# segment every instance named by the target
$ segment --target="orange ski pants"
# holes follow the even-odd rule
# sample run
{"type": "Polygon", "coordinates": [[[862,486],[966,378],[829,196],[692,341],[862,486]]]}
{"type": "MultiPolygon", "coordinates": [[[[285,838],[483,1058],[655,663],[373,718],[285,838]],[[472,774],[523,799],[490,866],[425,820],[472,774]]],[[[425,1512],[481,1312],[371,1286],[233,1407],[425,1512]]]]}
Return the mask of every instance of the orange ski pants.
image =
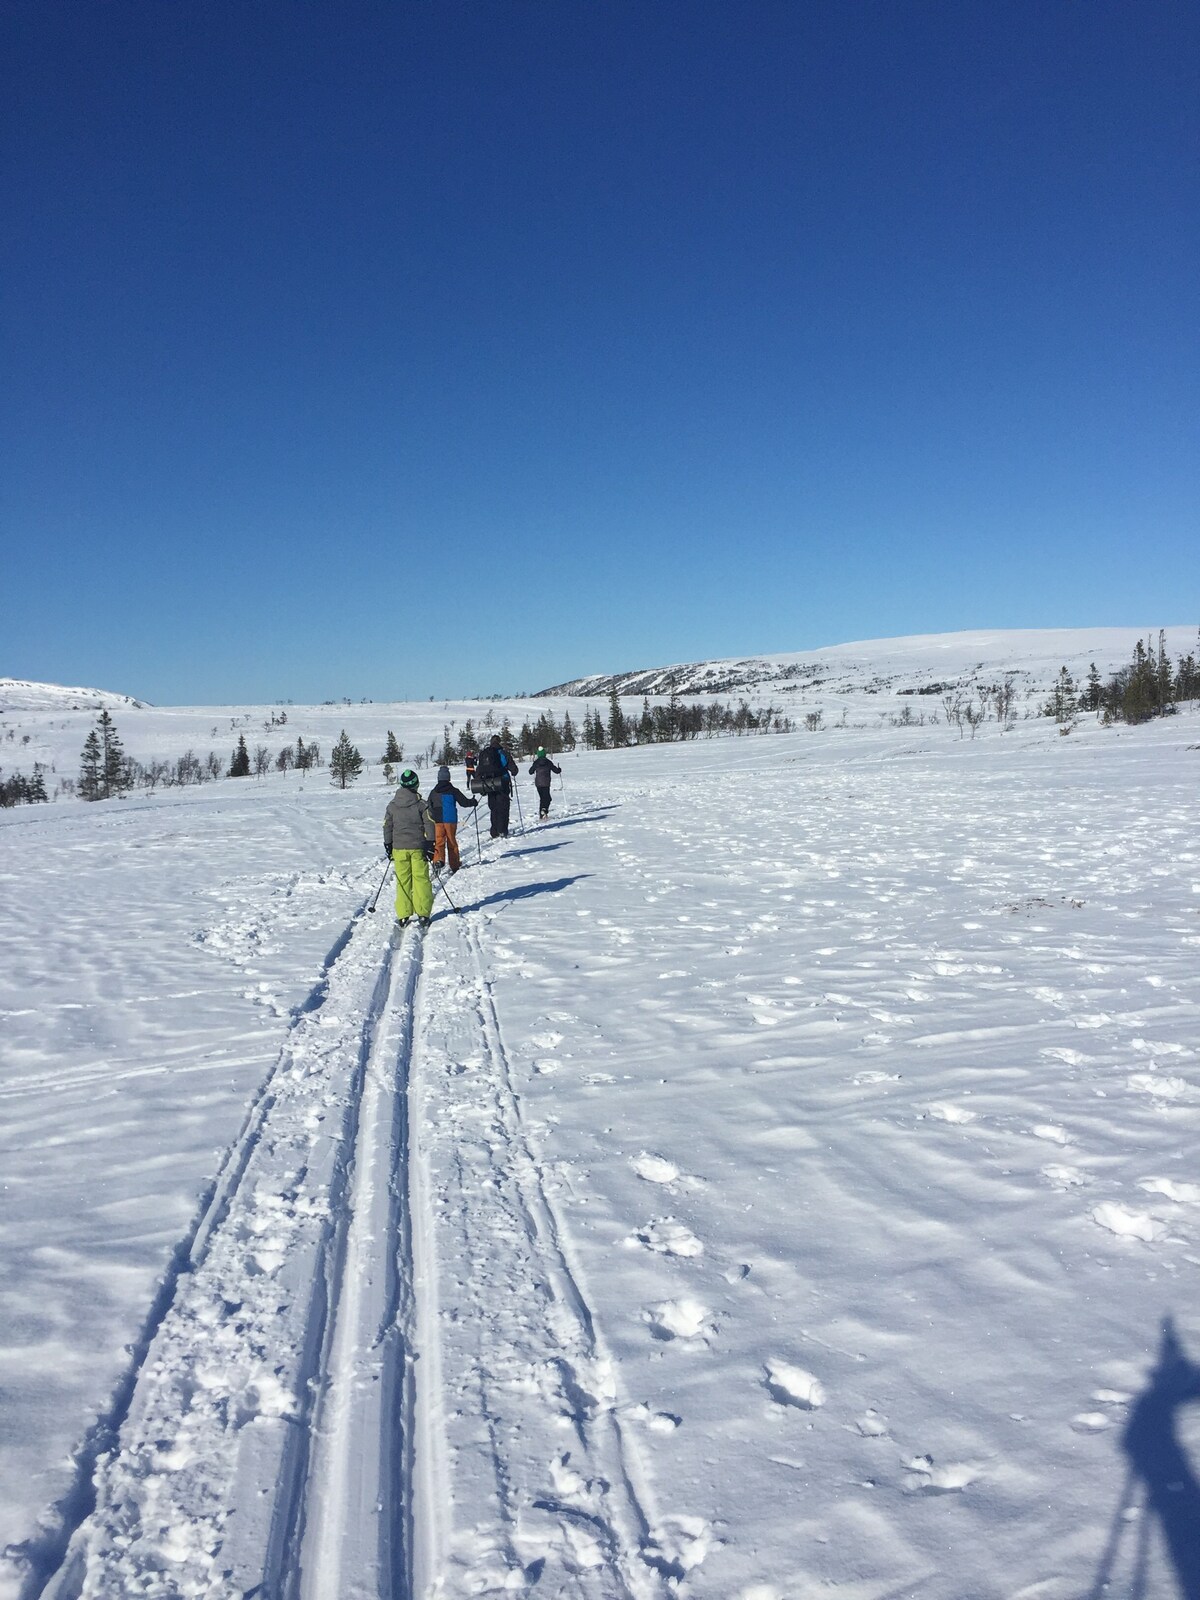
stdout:
{"type": "Polygon", "coordinates": [[[433,861],[435,866],[439,866],[448,861],[451,872],[458,872],[460,865],[460,854],[456,839],[457,823],[448,823],[436,822],[435,827],[435,847],[433,861]]]}

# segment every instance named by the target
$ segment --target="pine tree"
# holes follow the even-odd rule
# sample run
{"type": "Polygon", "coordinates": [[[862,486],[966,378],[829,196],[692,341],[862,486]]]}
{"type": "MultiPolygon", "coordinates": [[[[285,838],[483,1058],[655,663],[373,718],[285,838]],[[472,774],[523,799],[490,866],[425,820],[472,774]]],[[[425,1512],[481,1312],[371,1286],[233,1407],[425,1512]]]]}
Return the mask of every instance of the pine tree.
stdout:
{"type": "Polygon", "coordinates": [[[103,761],[99,737],[94,727],[88,734],[82,753],[78,787],[80,798],[86,801],[96,801],[103,797],[102,781],[103,761]]]}
{"type": "Polygon", "coordinates": [[[394,732],[389,729],[387,733],[387,740],[382,762],[395,767],[403,761],[403,747],[397,742],[394,732]]]}
{"type": "Polygon", "coordinates": [[[100,778],[102,795],[105,799],[120,794],[130,786],[123,748],[109,713],[106,709],[101,711],[97,724],[102,754],[102,762],[100,778]]]}
{"type": "Polygon", "coordinates": [[[572,751],[575,747],[577,739],[576,731],[570,716],[569,709],[564,714],[560,732],[561,746],[564,750],[572,751]]]}
{"type": "Polygon", "coordinates": [[[349,739],[344,728],[330,758],[330,766],[333,782],[343,789],[361,774],[364,764],[362,756],[349,739]]]}
{"type": "Polygon", "coordinates": [[[1082,703],[1086,710],[1095,711],[1099,709],[1102,697],[1102,689],[1100,676],[1096,664],[1091,662],[1088,673],[1085,693],[1082,703]]]}
{"type": "Polygon", "coordinates": [[[250,758],[244,735],[239,735],[238,745],[231,760],[228,776],[232,778],[245,777],[250,776],[250,758]]]}
{"type": "Polygon", "coordinates": [[[628,741],[628,729],[615,684],[611,688],[609,703],[608,734],[609,742],[614,748],[624,746],[628,741]]]}

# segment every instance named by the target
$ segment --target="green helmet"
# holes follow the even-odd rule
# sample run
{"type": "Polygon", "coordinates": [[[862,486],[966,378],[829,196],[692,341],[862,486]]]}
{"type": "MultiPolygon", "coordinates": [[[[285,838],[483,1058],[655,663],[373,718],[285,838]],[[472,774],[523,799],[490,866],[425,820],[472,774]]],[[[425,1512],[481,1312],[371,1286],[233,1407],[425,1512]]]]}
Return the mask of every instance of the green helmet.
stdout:
{"type": "Polygon", "coordinates": [[[419,779],[417,774],[412,768],[406,768],[400,775],[400,785],[405,788],[414,790],[418,789],[419,779]]]}

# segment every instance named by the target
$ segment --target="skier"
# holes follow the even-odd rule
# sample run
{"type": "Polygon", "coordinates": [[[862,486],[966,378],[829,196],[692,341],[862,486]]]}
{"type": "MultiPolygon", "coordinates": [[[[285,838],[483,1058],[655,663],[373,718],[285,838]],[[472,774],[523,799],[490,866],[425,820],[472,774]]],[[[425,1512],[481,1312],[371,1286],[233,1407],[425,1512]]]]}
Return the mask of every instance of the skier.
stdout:
{"type": "Polygon", "coordinates": [[[539,803],[539,820],[545,820],[549,813],[552,797],[551,792],[552,774],[561,774],[561,769],[548,757],[544,748],[539,746],[534,760],[529,769],[529,774],[534,777],[539,803]]]}
{"type": "Polygon", "coordinates": [[[502,748],[499,734],[493,736],[479,756],[474,781],[474,789],[487,795],[490,817],[490,835],[494,838],[508,836],[509,820],[513,777],[517,770],[514,759],[502,748]]]}
{"type": "Polygon", "coordinates": [[[456,836],[459,804],[472,808],[478,806],[478,800],[465,795],[452,784],[449,766],[438,767],[438,783],[428,796],[428,803],[435,825],[435,847],[433,857],[433,868],[438,871],[447,860],[452,874],[460,869],[461,862],[456,836]]]}
{"type": "Polygon", "coordinates": [[[465,755],[465,771],[468,790],[474,791],[474,783],[477,761],[476,753],[472,751],[465,755]]]}
{"type": "Polygon", "coordinates": [[[428,927],[432,916],[433,893],[428,864],[435,851],[435,825],[429,808],[418,792],[419,778],[413,769],[407,768],[401,773],[400,786],[387,807],[383,825],[384,852],[393,862],[396,885],[396,917],[398,925],[403,926],[415,915],[422,928],[428,927]]]}

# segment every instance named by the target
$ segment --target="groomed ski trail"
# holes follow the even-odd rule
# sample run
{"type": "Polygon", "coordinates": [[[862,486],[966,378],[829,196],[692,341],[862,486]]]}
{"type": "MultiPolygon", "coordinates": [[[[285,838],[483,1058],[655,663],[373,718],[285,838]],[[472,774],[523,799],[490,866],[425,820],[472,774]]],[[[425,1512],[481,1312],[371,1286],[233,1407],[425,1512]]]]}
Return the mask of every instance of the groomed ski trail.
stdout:
{"type": "Polygon", "coordinates": [[[683,1579],[673,1518],[660,1519],[620,1417],[619,1383],[554,1204],[556,1181],[525,1121],[481,935],[508,902],[485,891],[506,850],[470,881],[484,890],[483,907],[402,932],[358,914],[348,927],[225,1158],[136,1381],[117,1439],[95,1473],[95,1507],[75,1531],[59,1569],[28,1587],[29,1600],[183,1600],[443,1600],[532,1590],[569,1600],[663,1600],[683,1579]]]}
{"type": "Polygon", "coordinates": [[[153,1337],[112,1452],[101,1459],[95,1474],[95,1507],[75,1531],[58,1571],[30,1582],[27,1594],[51,1600],[104,1600],[116,1596],[221,1600],[243,1594],[291,1600],[298,1592],[300,1538],[311,1476],[312,1413],[325,1388],[362,1147],[364,1086],[392,1031],[385,1022],[394,977],[407,994],[415,982],[420,950],[415,934],[400,956],[387,927],[358,915],[351,921],[309,1006],[302,1010],[222,1167],[193,1237],[172,1300],[153,1337]]]}

